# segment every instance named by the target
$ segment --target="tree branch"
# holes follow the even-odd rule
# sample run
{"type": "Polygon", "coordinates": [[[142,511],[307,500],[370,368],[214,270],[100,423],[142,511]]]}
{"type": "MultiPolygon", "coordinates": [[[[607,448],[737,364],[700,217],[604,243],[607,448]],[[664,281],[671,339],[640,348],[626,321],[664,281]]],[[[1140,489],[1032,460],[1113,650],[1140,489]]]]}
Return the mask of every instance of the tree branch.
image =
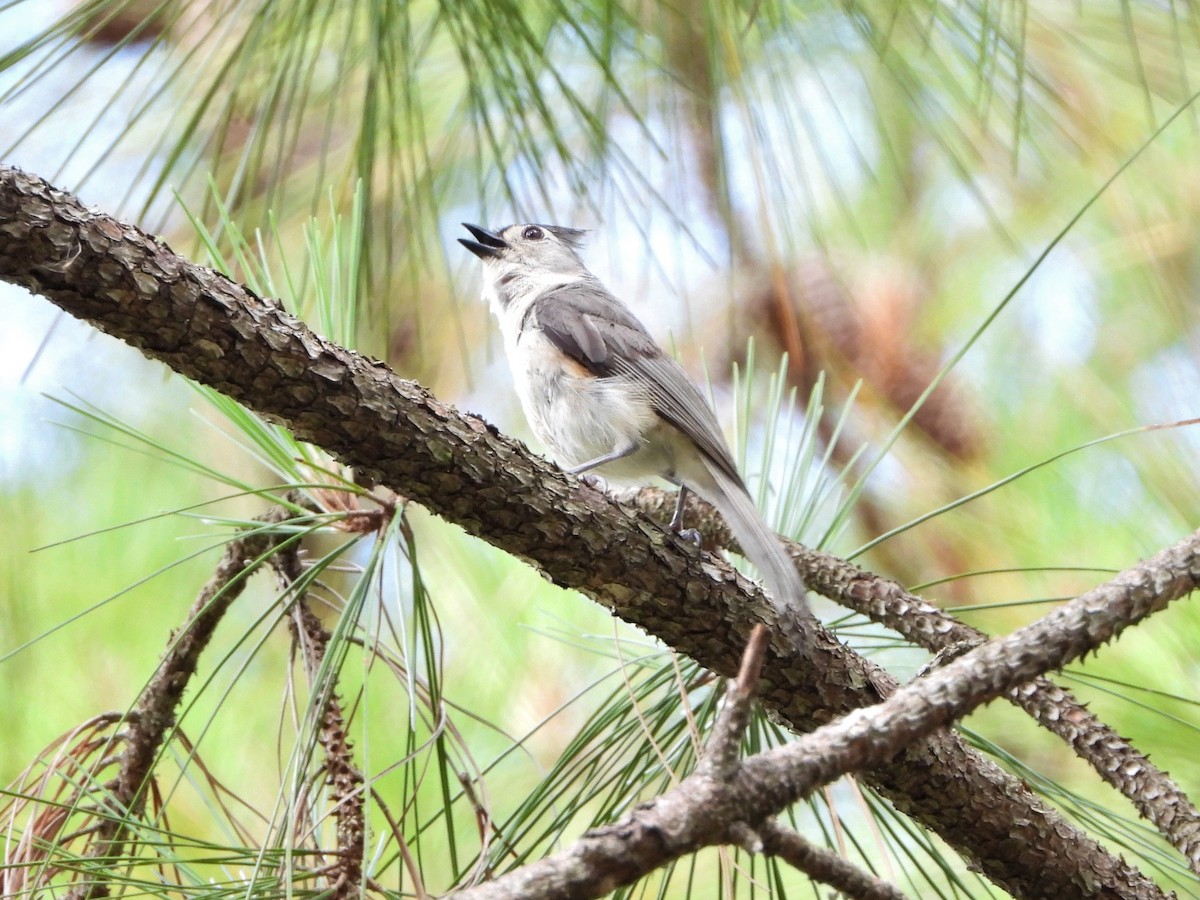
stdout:
{"type": "MultiPolygon", "coordinates": [[[[1070,692],[1043,676],[1010,690],[1007,699],[1030,714],[1043,727],[1060,737],[1108,783],[1128,798],[1186,859],[1193,873],[1200,875],[1200,814],[1176,782],[1083,705],[1070,692]]],[[[935,653],[984,643],[988,636],[890,581],[834,556],[788,540],[789,550],[808,589],[892,629],[911,641],[935,653]]],[[[698,523],[707,540],[716,546],[737,549],[734,538],[716,510],[695,496],[689,498],[688,521],[698,523]]],[[[650,489],[625,494],[620,498],[661,519],[673,511],[675,494],[650,489]]]]}
{"type": "Polygon", "coordinates": [[[769,750],[743,761],[732,778],[714,778],[705,765],[667,793],[635,809],[620,822],[587,833],[572,847],[457,895],[461,900],[507,900],[511,898],[595,898],[632,882],[663,865],[706,846],[728,841],[732,823],[759,823],[842,775],[863,770],[888,760],[919,737],[948,724],[1043,671],[1055,669],[1101,646],[1125,628],[1192,591],[1200,581],[1200,531],[1011,635],[991,641],[899,689],[886,701],[843,717],[784,746],[769,750]]]}
{"type": "MultiPolygon", "coordinates": [[[[215,571],[194,602],[184,626],[172,642],[158,668],[139,699],[136,711],[130,715],[118,774],[105,801],[115,808],[100,822],[88,853],[92,859],[121,859],[127,821],[140,816],[145,804],[149,781],[162,744],[174,726],[176,709],[204,651],[228,608],[244,589],[248,575],[288,537],[272,529],[292,515],[282,507],[275,507],[257,518],[265,524],[230,541],[215,571]]],[[[109,896],[108,883],[102,879],[84,879],[73,885],[66,897],[79,900],[109,896]]]]}
{"type": "Polygon", "coordinates": [[[871,875],[829,850],[812,844],[797,833],[774,820],[768,820],[755,828],[762,841],[762,853],[777,856],[796,868],[829,885],[851,900],[904,900],[904,896],[898,889],[871,875]]]}
{"type": "MultiPolygon", "coordinates": [[[[557,584],[575,588],[718,674],[732,675],[753,624],[775,622],[775,613],[755,587],[728,566],[537,457],[481,420],[461,413],[380,364],[326,341],[285,312],[217,273],[189,262],[138,229],[85,208],[76,198],[16,169],[0,166],[0,278],[24,286],[184,375],[215,388],[443,517],[537,568],[557,584]]],[[[1092,886],[1103,883],[1123,896],[1161,896],[1153,884],[1061,818],[1014,779],[969,749],[952,733],[940,733],[879,764],[867,779],[881,794],[941,836],[1011,894],[1057,900],[1090,895],[1092,886]]],[[[819,633],[807,657],[795,659],[775,631],[765,664],[761,702],[802,732],[888,694],[896,685],[886,673],[819,633]]]]}
{"type": "Polygon", "coordinates": [[[335,823],[336,845],[333,862],[324,870],[330,900],[348,900],[362,896],[366,832],[364,777],[355,763],[340,696],[335,683],[321,684],[317,677],[333,636],[312,609],[298,547],[292,544],[282,548],[271,560],[277,581],[284,595],[294,592],[289,621],[294,647],[300,650],[313,695],[321,700],[316,716],[316,739],[325,754],[324,771],[335,823]]]}

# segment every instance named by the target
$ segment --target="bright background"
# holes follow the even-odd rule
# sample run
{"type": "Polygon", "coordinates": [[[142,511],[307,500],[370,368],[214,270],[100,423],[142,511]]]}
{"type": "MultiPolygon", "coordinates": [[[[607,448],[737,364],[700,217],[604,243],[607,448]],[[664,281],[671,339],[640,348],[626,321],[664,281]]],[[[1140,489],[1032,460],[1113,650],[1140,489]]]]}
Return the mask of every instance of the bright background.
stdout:
{"type": "MultiPolygon", "coordinates": [[[[682,17],[671,4],[456,4],[197,2],[8,3],[0,11],[0,156],[156,233],[198,261],[220,249],[237,277],[250,277],[261,248],[274,290],[321,332],[353,344],[508,432],[528,438],[487,309],[478,301],[477,262],[455,243],[462,222],[547,221],[590,229],[588,262],[710,390],[773,515],[799,537],[846,555],[896,529],[857,560],[993,632],[1006,632],[1196,527],[1196,428],[1125,431],[1197,416],[1200,166],[1200,17],[1186,4],[940,4],[702,3],[682,17]],[[782,351],[797,407],[771,399],[782,351]],[[1035,465],[1005,486],[907,527],[912,521],[1035,465]],[[936,376],[945,379],[901,433],[895,427],[936,376]],[[805,464],[799,434],[809,427],[822,464],[805,464]],[[172,192],[213,236],[207,249],[172,192]],[[806,404],[821,371],[823,416],[806,404]],[[807,476],[807,496],[787,496],[781,485],[807,476]]],[[[0,782],[11,783],[56,738],[99,711],[128,709],[215,563],[233,524],[266,508],[233,486],[276,487],[297,473],[264,464],[233,417],[156,364],[19,290],[0,285],[5,327],[0,330],[0,689],[7,736],[0,744],[0,782]]],[[[686,770],[691,748],[677,676],[701,707],[712,695],[650,640],[460,531],[412,508],[413,543],[396,542],[374,563],[369,540],[317,536],[309,558],[334,545],[369,576],[360,627],[405,662],[404,676],[386,677],[370,654],[350,648],[339,689],[360,699],[353,736],[381,794],[408,810],[405,828],[434,892],[471,870],[481,840],[454,773],[475,772],[497,828],[532,855],[686,770]],[[431,731],[418,674],[442,701],[453,733],[431,731]]],[[[266,577],[224,622],[183,725],[215,777],[275,825],[283,820],[306,689],[266,577]]],[[[1091,707],[1197,795],[1197,610],[1184,601],[1062,677],[1091,707]]],[[[1060,743],[1000,704],[968,720],[977,741],[1096,834],[1183,894],[1196,890],[1168,849],[1060,743]]],[[[877,866],[910,892],[983,893],[950,853],[951,875],[912,860],[946,852],[872,820],[871,808],[844,783],[796,817],[799,828],[877,866]]],[[[714,852],[698,862],[701,881],[728,895],[769,896],[755,863],[714,852]]],[[[232,830],[214,826],[210,790],[183,779],[173,825],[182,834],[229,843],[232,830]]],[[[840,621],[846,641],[907,678],[926,658],[857,621],[840,621]]],[[[384,886],[411,891],[379,822],[377,874],[384,886]]],[[[681,866],[662,890],[685,896],[689,867],[681,866]]],[[[344,598],[359,581],[330,573],[344,598]]],[[[258,840],[272,830],[248,814],[258,840]]]]}

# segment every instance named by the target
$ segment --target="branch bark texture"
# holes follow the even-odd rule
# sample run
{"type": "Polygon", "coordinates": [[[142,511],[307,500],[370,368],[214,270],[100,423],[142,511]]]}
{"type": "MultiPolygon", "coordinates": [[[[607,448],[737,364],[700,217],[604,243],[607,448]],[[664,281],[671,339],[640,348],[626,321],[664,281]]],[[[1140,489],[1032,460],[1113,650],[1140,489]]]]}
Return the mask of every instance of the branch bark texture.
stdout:
{"type": "MultiPolygon", "coordinates": [[[[774,610],[748,580],[629,507],[614,506],[602,493],[560,472],[481,420],[461,413],[377,362],[325,341],[278,307],[209,269],[192,264],[137,228],[86,208],[76,198],[18,170],[0,166],[0,278],[24,286],[190,378],[215,388],[460,527],[534,566],[559,585],[575,588],[719,674],[732,676],[754,622],[774,623],[774,610]]],[[[965,747],[957,736],[943,731],[878,764],[867,780],[896,805],[954,846],[998,884],[1019,897],[1092,897],[1098,884],[1125,898],[1162,896],[1155,886],[1041,803],[1016,780],[965,747]]],[[[849,711],[876,702],[896,687],[890,676],[821,633],[805,659],[794,659],[785,643],[774,641],[766,658],[760,700],[798,731],[808,731],[849,711]]]]}
{"type": "MultiPolygon", "coordinates": [[[[1200,536],[1200,531],[1015,633],[990,642],[898,689],[889,699],[869,709],[857,710],[792,742],[744,760],[732,777],[714,777],[713,766],[702,765],[676,788],[633,811],[621,822],[590,832],[570,848],[459,895],[462,900],[510,900],[539,897],[596,898],[633,881],[665,863],[713,843],[727,841],[731,823],[746,823],[752,827],[841,775],[877,766],[921,736],[949,723],[1046,669],[1055,669],[1102,645],[1125,628],[1193,590],[1200,579],[1200,536]]],[[[1095,896],[1122,896],[1107,879],[1091,888],[1095,896]]]]}
{"type": "MultiPolygon", "coordinates": [[[[1042,676],[1009,690],[1008,699],[1073,748],[1106,782],[1126,796],[1186,859],[1193,873],[1200,876],[1200,813],[1175,781],[1082,704],[1071,692],[1042,676]]],[[[788,541],[789,550],[808,589],[892,629],[919,646],[935,652],[983,644],[989,637],[897,584],[835,556],[788,541]]],[[[737,549],[734,538],[715,509],[695,496],[689,498],[688,521],[698,524],[713,546],[737,549]]],[[[675,495],[649,488],[627,494],[621,498],[661,520],[672,512],[675,495]]]]}

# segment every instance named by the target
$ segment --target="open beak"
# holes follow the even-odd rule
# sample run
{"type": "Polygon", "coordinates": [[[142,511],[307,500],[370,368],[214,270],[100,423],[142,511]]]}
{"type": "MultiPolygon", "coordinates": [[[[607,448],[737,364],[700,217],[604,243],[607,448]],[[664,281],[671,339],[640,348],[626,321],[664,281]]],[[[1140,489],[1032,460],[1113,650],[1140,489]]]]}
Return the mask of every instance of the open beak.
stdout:
{"type": "Polygon", "coordinates": [[[460,243],[481,259],[487,259],[497,257],[508,245],[498,234],[478,226],[467,223],[462,223],[465,228],[469,230],[476,240],[458,239],[460,243]]]}

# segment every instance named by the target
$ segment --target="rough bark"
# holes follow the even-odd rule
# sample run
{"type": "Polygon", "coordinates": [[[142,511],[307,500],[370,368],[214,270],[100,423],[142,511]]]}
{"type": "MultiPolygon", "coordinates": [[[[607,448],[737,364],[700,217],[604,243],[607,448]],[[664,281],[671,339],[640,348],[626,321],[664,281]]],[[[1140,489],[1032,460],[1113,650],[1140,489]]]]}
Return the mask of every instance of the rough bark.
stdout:
{"type": "MultiPolygon", "coordinates": [[[[728,759],[729,736],[739,734],[748,695],[740,682],[729,694],[733,713],[717,720],[708,751],[695,772],[675,788],[630,812],[622,821],[589,832],[569,848],[460,894],[461,900],[539,900],[543,898],[595,898],[635,880],[668,861],[715,843],[727,843],[738,837],[762,843],[753,833],[756,826],[840,775],[863,770],[892,758],[897,750],[1048,669],[1057,668],[1102,645],[1125,628],[1192,591],[1200,580],[1200,531],[1009,636],[992,641],[902,687],[881,704],[849,714],[794,741],[733,764],[728,759]]],[[[1091,887],[1100,896],[1121,896],[1112,878],[1091,887]]]]}
{"type": "MultiPolygon", "coordinates": [[[[1042,676],[1009,691],[1008,699],[1065,742],[1108,783],[1127,797],[1186,859],[1193,873],[1200,875],[1200,814],[1176,782],[1075,698],[1072,693],[1042,676]]],[[[788,546],[808,589],[887,626],[914,643],[937,653],[948,651],[955,656],[987,640],[987,636],[893,582],[830,554],[789,541],[788,546]]],[[[687,521],[700,529],[713,546],[737,549],[733,537],[715,509],[694,496],[687,507],[687,521]]],[[[626,495],[622,499],[661,519],[673,512],[675,494],[648,489],[626,495]]]]}
{"type": "MultiPolygon", "coordinates": [[[[536,457],[477,417],[462,414],[382,365],[317,337],[294,317],[217,273],[190,263],[138,229],[85,208],[76,198],[18,170],[0,166],[0,278],[24,286],[194,380],[210,385],[469,532],[530,563],[556,583],[577,589],[717,673],[731,675],[754,622],[773,622],[773,611],[758,591],[731,568],[536,457]]],[[[1160,896],[1153,885],[1040,802],[1016,780],[965,747],[955,735],[943,733],[918,742],[872,771],[869,780],[901,809],[941,835],[998,884],[1019,897],[1063,898],[1094,896],[1099,885],[1113,896],[1160,896]]],[[[763,702],[798,731],[806,731],[890,693],[895,683],[883,672],[822,634],[806,659],[795,659],[773,643],[765,665],[763,702]]]]}

